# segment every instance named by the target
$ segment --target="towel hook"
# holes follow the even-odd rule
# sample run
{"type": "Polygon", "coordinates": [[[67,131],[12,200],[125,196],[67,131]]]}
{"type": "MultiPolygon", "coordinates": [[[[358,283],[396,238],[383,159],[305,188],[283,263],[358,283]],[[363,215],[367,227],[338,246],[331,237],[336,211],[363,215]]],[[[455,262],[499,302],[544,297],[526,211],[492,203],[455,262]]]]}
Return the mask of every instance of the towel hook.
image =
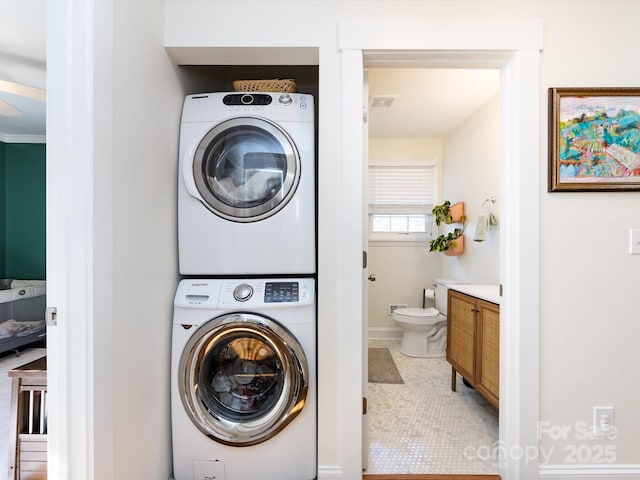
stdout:
{"type": "Polygon", "coordinates": [[[489,208],[489,212],[492,212],[492,208],[493,206],[496,202],[496,196],[491,196],[487,198],[486,198],[482,204],[482,207],[480,208],[484,209],[488,201],[490,203],[489,208]]]}

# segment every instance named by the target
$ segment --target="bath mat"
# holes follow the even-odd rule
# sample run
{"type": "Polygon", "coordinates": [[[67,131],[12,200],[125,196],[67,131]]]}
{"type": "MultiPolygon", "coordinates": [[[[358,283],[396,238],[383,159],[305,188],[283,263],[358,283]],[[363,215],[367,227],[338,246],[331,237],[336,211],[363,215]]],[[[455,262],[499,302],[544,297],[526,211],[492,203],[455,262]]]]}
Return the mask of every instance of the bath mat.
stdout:
{"type": "Polygon", "coordinates": [[[368,382],[371,383],[398,384],[403,384],[404,382],[388,349],[389,348],[368,348],[368,382]]]}

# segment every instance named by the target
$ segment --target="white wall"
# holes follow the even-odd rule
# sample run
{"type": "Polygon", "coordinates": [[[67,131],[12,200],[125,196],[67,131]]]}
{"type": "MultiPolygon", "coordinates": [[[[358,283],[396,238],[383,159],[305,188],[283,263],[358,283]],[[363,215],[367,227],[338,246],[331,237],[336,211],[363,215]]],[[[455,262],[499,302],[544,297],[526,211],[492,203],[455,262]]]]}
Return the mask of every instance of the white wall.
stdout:
{"type": "Polygon", "coordinates": [[[496,95],[475,112],[444,139],[444,157],[443,176],[444,192],[442,198],[453,202],[464,201],[467,219],[465,227],[465,251],[461,256],[451,257],[442,255],[442,273],[444,277],[458,279],[477,284],[499,284],[500,238],[499,226],[490,228],[484,242],[473,242],[479,216],[488,211],[489,203],[482,208],[485,199],[495,196],[497,200],[493,208],[494,213],[499,219],[500,193],[500,139],[499,96],[496,95]]]}
{"type": "Polygon", "coordinates": [[[169,393],[170,339],[173,297],[177,283],[176,181],[178,132],[183,96],[177,73],[163,47],[164,8],[160,2],[115,2],[113,3],[115,24],[113,78],[114,92],[113,115],[113,291],[114,447],[113,478],[165,480],[171,472],[169,393]]]}
{"type": "MultiPolygon", "coordinates": [[[[341,262],[360,260],[341,256],[340,193],[340,57],[336,45],[336,22],[342,17],[519,18],[543,18],[545,47],[541,57],[541,97],[550,86],[636,86],[640,68],[633,60],[640,55],[636,24],[640,14],[640,3],[628,1],[376,1],[184,1],[166,0],[165,21],[165,44],[185,46],[318,46],[320,54],[319,191],[319,463],[338,468],[347,459],[341,458],[342,387],[348,379],[341,378],[341,324],[358,320],[341,316],[344,286],[339,277],[341,262]]],[[[168,467],[168,371],[170,303],[175,282],[175,153],[181,89],[162,51],[160,2],[116,2],[115,33],[116,46],[114,124],[114,321],[113,325],[115,429],[115,470],[117,478],[163,479],[168,467]],[[150,410],[149,397],[158,400],[150,410]]],[[[546,193],[546,136],[540,137],[540,418],[553,424],[570,426],[569,435],[554,443],[548,435],[541,438],[541,447],[556,447],[548,463],[565,465],[568,446],[580,444],[571,429],[578,421],[590,421],[592,405],[615,405],[619,436],[612,444],[615,448],[614,466],[640,465],[637,438],[640,427],[636,365],[640,362],[637,340],[640,335],[636,304],[640,257],[631,257],[626,253],[628,228],[640,226],[638,193],[546,193]]],[[[547,106],[540,104],[540,132],[546,132],[547,106]]]]}
{"type": "Polygon", "coordinates": [[[388,304],[405,304],[411,307],[422,307],[422,289],[427,288],[433,289],[433,280],[438,276],[439,266],[439,260],[435,254],[428,251],[428,246],[411,244],[404,246],[394,246],[390,244],[378,245],[369,243],[369,273],[376,276],[376,282],[369,282],[368,297],[368,318],[369,338],[401,338],[402,331],[388,313],[388,304]]]}
{"type": "MultiPolygon", "coordinates": [[[[413,307],[422,307],[422,288],[432,288],[434,279],[439,275],[440,269],[439,255],[428,252],[427,242],[417,243],[412,242],[400,243],[370,241],[368,253],[369,265],[369,273],[376,276],[376,282],[369,282],[368,309],[369,338],[400,338],[402,333],[388,313],[388,303],[403,303],[413,307]]],[[[400,162],[421,160],[435,162],[439,172],[441,168],[442,150],[442,139],[402,138],[369,138],[369,164],[376,164],[391,160],[400,162]]]]}
{"type": "MultiPolygon", "coordinates": [[[[564,463],[571,445],[586,445],[589,452],[596,444],[613,446],[616,464],[640,465],[640,450],[636,447],[640,427],[640,411],[636,400],[640,392],[635,365],[640,364],[640,351],[637,347],[640,330],[637,309],[638,287],[640,283],[640,256],[628,255],[628,229],[640,226],[640,193],[546,193],[547,157],[540,159],[541,177],[540,269],[541,273],[540,324],[540,421],[569,426],[569,434],[555,442],[550,434],[544,434],[540,444],[548,449],[555,447],[550,463],[564,463]],[[576,438],[576,422],[591,422],[592,406],[611,405],[616,407],[617,439],[607,441],[584,441],[576,438]]],[[[545,48],[542,55],[541,82],[542,87],[591,86],[637,86],[640,75],[640,65],[629,65],[626,59],[640,57],[640,46],[631,30],[640,16],[640,2],[586,2],[575,5],[569,1],[545,7],[545,48]],[[617,49],[595,36],[584,36],[584,32],[597,30],[604,25],[615,25],[617,49]],[[580,38],[579,49],[583,54],[577,56],[568,38],[580,38]],[[588,60],[599,58],[597,69],[588,60]]],[[[541,133],[546,131],[547,107],[545,103],[541,107],[541,133]]],[[[541,138],[541,152],[547,151],[547,136],[541,138]]]]}
{"type": "MultiPolygon", "coordinates": [[[[340,257],[339,233],[340,203],[338,183],[340,123],[339,54],[336,48],[336,24],[339,18],[351,17],[508,18],[541,18],[544,22],[544,50],[541,57],[541,97],[545,99],[548,86],[613,86],[638,84],[639,67],[628,59],[638,57],[640,46],[636,40],[636,20],[640,15],[640,3],[624,1],[595,2],[591,1],[402,1],[386,2],[350,1],[272,1],[268,3],[239,1],[167,2],[166,39],[168,45],[236,46],[318,46],[320,50],[320,189],[319,272],[320,442],[319,460],[321,464],[340,464],[339,434],[341,421],[336,409],[340,398],[339,363],[340,322],[355,320],[341,318],[339,266],[340,261],[355,261],[340,257]],[[235,15],[244,18],[242,22],[227,21],[235,15]],[[611,32],[611,38],[591,32],[611,32]],[[310,19],[292,23],[291,18],[310,19]],[[256,12],[247,18],[246,9],[256,12]]],[[[640,334],[634,302],[640,258],[627,256],[627,229],[639,225],[637,193],[546,193],[546,136],[540,139],[541,204],[540,263],[540,410],[541,419],[566,425],[591,418],[591,406],[604,403],[616,406],[621,430],[616,444],[617,464],[640,464],[639,455],[631,436],[640,430],[640,412],[632,405],[639,392],[634,382],[620,382],[621,375],[632,375],[631,367],[640,361],[635,340],[640,334]],[[603,318],[611,319],[612,328],[603,328],[603,318]],[[617,282],[605,281],[614,270],[617,282]]],[[[540,105],[540,132],[547,132],[545,102],[540,105]]],[[[564,463],[563,450],[558,448],[549,463],[564,463]]],[[[562,445],[575,443],[575,438],[566,438],[562,445]]],[[[542,445],[547,445],[549,438],[542,438],[542,445]]]]}

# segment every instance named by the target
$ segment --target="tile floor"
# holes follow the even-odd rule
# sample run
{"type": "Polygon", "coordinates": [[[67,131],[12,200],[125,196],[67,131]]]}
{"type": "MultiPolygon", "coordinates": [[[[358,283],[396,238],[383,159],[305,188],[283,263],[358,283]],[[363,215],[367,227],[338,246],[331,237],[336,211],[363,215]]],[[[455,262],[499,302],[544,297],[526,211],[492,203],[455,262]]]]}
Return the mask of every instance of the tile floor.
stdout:
{"type": "Polygon", "coordinates": [[[366,473],[416,474],[421,473],[446,474],[498,474],[498,468],[493,453],[498,440],[498,411],[474,390],[463,385],[461,377],[458,377],[457,393],[451,391],[451,367],[445,358],[412,358],[400,354],[400,340],[369,340],[369,347],[388,347],[405,383],[400,385],[368,383],[369,429],[369,465],[366,473]]]}

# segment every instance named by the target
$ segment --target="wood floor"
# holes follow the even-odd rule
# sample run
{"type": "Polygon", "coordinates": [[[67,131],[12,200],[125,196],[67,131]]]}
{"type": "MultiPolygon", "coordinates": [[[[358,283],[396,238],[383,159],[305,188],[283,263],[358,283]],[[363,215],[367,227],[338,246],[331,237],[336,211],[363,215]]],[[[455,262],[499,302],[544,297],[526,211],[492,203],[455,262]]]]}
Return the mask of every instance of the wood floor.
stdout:
{"type": "Polygon", "coordinates": [[[433,474],[363,474],[363,480],[501,480],[500,475],[465,475],[445,474],[441,475],[433,474]]]}

